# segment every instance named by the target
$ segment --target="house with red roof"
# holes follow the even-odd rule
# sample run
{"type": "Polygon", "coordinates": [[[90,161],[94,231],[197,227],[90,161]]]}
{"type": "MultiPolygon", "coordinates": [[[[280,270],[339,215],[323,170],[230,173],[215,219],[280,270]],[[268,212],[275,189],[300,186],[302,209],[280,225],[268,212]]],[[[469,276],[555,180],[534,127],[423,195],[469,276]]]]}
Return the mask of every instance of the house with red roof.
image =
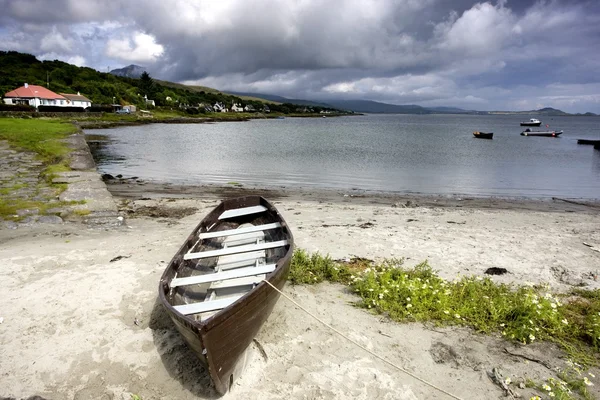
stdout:
{"type": "Polygon", "coordinates": [[[55,93],[44,87],[35,85],[28,85],[26,82],[25,85],[21,87],[6,93],[4,96],[4,100],[5,104],[23,104],[30,105],[37,108],[41,105],[50,105],[55,106],[66,105],[67,99],[60,95],[55,93]]]}
{"type": "Polygon", "coordinates": [[[34,85],[29,85],[25,82],[24,86],[8,92],[4,96],[4,104],[23,104],[32,106],[37,109],[40,106],[78,107],[87,108],[91,106],[91,101],[79,93],[75,94],[57,94],[42,86],[34,85]]]}

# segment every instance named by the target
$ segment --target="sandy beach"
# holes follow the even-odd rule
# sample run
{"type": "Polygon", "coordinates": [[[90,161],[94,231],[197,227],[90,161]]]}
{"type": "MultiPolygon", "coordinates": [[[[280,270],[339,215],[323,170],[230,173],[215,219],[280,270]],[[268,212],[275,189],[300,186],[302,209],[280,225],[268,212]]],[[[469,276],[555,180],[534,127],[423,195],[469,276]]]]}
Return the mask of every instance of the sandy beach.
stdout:
{"type": "MultiPolygon", "coordinates": [[[[133,393],[144,399],[191,399],[216,398],[203,368],[191,353],[156,300],[158,280],[168,262],[198,221],[224,197],[254,190],[163,187],[124,185],[108,185],[126,219],[125,227],[95,230],[78,224],[44,225],[0,230],[0,397],[21,399],[36,395],[49,399],[130,399],[133,393]]],[[[274,202],[294,231],[296,247],[340,258],[355,256],[373,259],[403,257],[409,267],[426,259],[447,280],[462,275],[482,275],[490,267],[505,268],[509,273],[492,278],[500,283],[546,282],[558,292],[577,286],[600,289],[600,208],[564,202],[403,196],[371,196],[358,193],[259,191],[274,202]]],[[[342,286],[327,283],[314,286],[285,286],[285,293],[330,325],[396,365],[461,398],[504,398],[503,390],[489,379],[487,372],[497,368],[515,383],[528,378],[540,381],[555,374],[551,369],[564,367],[566,358],[555,346],[543,342],[523,346],[461,328],[439,328],[416,323],[398,324],[351,305],[357,299],[342,286]]],[[[377,359],[341,338],[281,297],[250,352],[248,368],[224,399],[412,399],[451,398],[377,359]]],[[[512,386],[526,399],[534,392],[512,386]]],[[[592,394],[599,396],[597,381],[592,394]]]]}

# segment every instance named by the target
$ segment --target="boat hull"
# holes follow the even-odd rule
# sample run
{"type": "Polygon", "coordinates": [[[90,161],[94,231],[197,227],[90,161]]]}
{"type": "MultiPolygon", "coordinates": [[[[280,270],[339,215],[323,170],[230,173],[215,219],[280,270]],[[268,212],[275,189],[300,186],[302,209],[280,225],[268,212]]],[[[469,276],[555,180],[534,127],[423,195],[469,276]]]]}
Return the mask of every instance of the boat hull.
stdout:
{"type": "Polygon", "coordinates": [[[528,136],[549,137],[556,137],[560,136],[563,132],[564,131],[542,131],[538,132],[534,131],[530,131],[530,132],[525,131],[520,133],[523,136],[528,136]]]}
{"type": "Polygon", "coordinates": [[[578,144],[587,145],[596,145],[600,146],[600,140],[584,139],[578,139],[577,142],[578,144]]]}
{"type": "Polygon", "coordinates": [[[473,134],[475,138],[484,139],[493,139],[493,133],[491,132],[481,132],[475,131],[477,132],[473,132],[473,134]]]}
{"type": "MultiPolygon", "coordinates": [[[[235,302],[205,319],[197,319],[192,315],[184,315],[176,308],[181,302],[180,295],[176,291],[180,288],[171,286],[173,279],[177,277],[177,273],[191,267],[184,264],[195,260],[184,260],[184,255],[198,246],[198,233],[224,230],[219,227],[219,217],[224,211],[244,207],[250,207],[261,205],[267,208],[258,224],[277,222],[281,224],[279,228],[267,234],[278,240],[284,238],[289,242],[285,249],[266,251],[275,251],[269,257],[276,265],[274,271],[266,275],[265,280],[281,290],[284,286],[289,272],[293,250],[293,237],[283,218],[267,200],[258,196],[250,196],[224,201],[201,221],[175,255],[161,278],[159,289],[159,298],[174,324],[190,348],[206,366],[216,391],[222,395],[227,392],[243,366],[246,351],[273,309],[279,297],[279,293],[266,283],[262,281],[235,302]]],[[[252,222],[249,217],[240,217],[244,223],[252,222]]]]}
{"type": "Polygon", "coordinates": [[[541,126],[541,121],[539,122],[522,122],[521,121],[520,126],[530,126],[537,127],[541,126]]]}

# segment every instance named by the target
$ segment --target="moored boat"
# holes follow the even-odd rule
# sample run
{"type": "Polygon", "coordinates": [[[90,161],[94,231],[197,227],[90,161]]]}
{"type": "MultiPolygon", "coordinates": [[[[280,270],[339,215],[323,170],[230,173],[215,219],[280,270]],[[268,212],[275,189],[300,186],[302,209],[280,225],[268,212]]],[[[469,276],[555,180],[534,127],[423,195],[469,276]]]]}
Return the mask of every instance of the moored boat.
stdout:
{"type": "Polygon", "coordinates": [[[527,129],[520,134],[523,136],[531,136],[550,137],[557,137],[563,133],[563,131],[533,131],[529,129],[527,129]]]}
{"type": "Polygon", "coordinates": [[[474,132],[473,133],[474,137],[484,139],[493,139],[493,132],[484,132],[476,131],[474,132]]]}
{"type": "Polygon", "coordinates": [[[578,144],[587,145],[600,145],[600,140],[586,139],[578,139],[577,142],[578,144]]]}
{"type": "Polygon", "coordinates": [[[541,121],[537,119],[533,118],[532,117],[529,121],[525,121],[520,123],[521,126],[541,126],[541,121]]]}
{"type": "Polygon", "coordinates": [[[272,204],[260,196],[248,196],[224,201],[207,215],[195,228],[170,262],[160,279],[159,292],[160,300],[176,327],[192,350],[206,366],[216,391],[224,395],[242,371],[246,350],[271,312],[280,294],[263,280],[282,290],[288,275],[293,249],[293,236],[283,218],[272,204]]]}

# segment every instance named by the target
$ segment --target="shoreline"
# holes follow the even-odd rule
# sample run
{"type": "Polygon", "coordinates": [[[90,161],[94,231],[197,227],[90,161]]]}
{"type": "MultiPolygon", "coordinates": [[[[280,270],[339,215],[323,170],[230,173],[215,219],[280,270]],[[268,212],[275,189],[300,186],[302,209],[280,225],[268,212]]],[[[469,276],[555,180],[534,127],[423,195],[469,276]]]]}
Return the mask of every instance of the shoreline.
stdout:
{"type": "Polygon", "coordinates": [[[271,200],[312,201],[334,203],[344,203],[384,205],[401,208],[430,207],[479,209],[516,210],[524,210],[554,212],[569,212],[600,213],[600,200],[560,198],[555,197],[547,198],[508,197],[490,196],[475,196],[455,194],[442,195],[437,194],[380,192],[359,190],[347,190],[312,188],[291,188],[287,187],[271,188],[244,186],[211,184],[201,185],[183,185],[142,181],[138,182],[131,179],[104,179],[109,190],[114,196],[126,199],[153,198],[189,198],[208,199],[234,197],[249,195],[261,195],[271,200]]]}

